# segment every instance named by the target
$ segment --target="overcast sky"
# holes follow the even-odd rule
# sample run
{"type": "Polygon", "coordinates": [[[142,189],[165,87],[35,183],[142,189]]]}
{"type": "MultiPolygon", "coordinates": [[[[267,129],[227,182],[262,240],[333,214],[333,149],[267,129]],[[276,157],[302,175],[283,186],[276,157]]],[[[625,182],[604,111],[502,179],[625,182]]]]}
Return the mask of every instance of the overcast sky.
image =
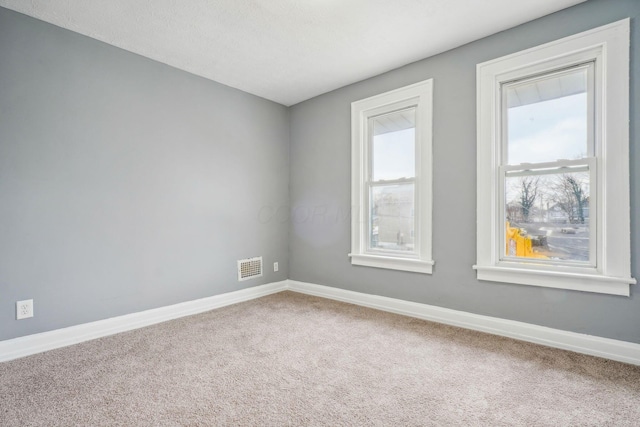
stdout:
{"type": "Polygon", "coordinates": [[[549,162],[561,159],[575,159],[587,156],[587,110],[586,93],[574,95],[526,105],[508,109],[508,164],[549,162]]]}
{"type": "Polygon", "coordinates": [[[413,177],[415,174],[415,128],[410,128],[404,130],[376,135],[373,142],[373,180],[387,180],[413,177]]]}

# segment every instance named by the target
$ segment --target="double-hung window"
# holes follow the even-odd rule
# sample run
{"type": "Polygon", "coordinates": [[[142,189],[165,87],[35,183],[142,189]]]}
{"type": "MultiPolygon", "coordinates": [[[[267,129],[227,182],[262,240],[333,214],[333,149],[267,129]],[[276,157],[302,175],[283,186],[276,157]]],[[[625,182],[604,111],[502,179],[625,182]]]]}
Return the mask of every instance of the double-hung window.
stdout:
{"type": "Polygon", "coordinates": [[[478,65],[478,211],[477,272],[479,279],[623,295],[629,295],[629,285],[636,282],[630,276],[628,114],[629,20],[625,20],[532,49],[478,65]]]}
{"type": "Polygon", "coordinates": [[[432,201],[431,173],[432,79],[352,103],[352,249],[351,264],[424,273],[431,273],[433,264],[431,257],[431,223],[432,201]]]}

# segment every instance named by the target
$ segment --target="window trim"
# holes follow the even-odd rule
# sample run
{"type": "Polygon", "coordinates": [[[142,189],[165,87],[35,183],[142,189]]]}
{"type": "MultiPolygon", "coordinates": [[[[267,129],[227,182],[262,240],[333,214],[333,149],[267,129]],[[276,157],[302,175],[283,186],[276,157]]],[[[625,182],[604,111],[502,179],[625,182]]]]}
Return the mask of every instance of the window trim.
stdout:
{"type": "Polygon", "coordinates": [[[365,266],[421,273],[432,274],[434,262],[432,258],[432,108],[433,78],[407,86],[354,102],[351,106],[352,144],[352,235],[350,256],[352,265],[365,266]],[[416,219],[415,240],[415,251],[405,254],[400,252],[369,250],[368,234],[369,212],[368,180],[371,158],[370,154],[368,121],[370,117],[405,109],[410,107],[416,107],[416,122],[415,215],[416,219]]]}
{"type": "Polygon", "coordinates": [[[477,273],[478,280],[483,280],[629,296],[630,285],[637,283],[631,276],[630,257],[629,110],[629,61],[630,19],[620,21],[477,65],[477,264],[473,266],[477,273]],[[597,267],[553,266],[499,259],[499,250],[503,246],[498,222],[501,217],[499,169],[501,165],[501,85],[510,81],[546,73],[591,61],[595,61],[595,168],[597,172],[596,203],[597,267]]]}

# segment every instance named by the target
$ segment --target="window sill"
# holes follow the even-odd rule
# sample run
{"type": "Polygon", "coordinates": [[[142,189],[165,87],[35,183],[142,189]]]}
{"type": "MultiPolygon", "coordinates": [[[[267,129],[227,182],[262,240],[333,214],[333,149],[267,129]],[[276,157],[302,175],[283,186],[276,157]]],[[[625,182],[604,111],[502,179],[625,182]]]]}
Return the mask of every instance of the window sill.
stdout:
{"type": "Polygon", "coordinates": [[[592,274],[516,268],[489,266],[480,266],[476,265],[472,267],[477,271],[478,280],[501,282],[581,291],[615,295],[630,296],[630,285],[636,283],[635,279],[592,274]]]}
{"type": "Polygon", "coordinates": [[[352,265],[366,266],[371,267],[397,270],[428,274],[432,274],[434,261],[430,260],[426,261],[426,260],[403,258],[365,254],[349,254],[352,265]]]}

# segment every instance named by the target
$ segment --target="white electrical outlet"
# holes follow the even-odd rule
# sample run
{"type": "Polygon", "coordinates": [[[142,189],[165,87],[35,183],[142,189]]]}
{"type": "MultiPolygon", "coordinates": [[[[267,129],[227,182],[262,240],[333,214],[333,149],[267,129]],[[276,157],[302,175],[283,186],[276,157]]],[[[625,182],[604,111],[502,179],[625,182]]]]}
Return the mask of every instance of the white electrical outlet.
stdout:
{"type": "Polygon", "coordinates": [[[16,304],[16,319],[19,320],[34,317],[33,310],[33,299],[28,300],[18,301],[16,304]]]}
{"type": "Polygon", "coordinates": [[[274,262],[273,269],[274,267],[274,272],[278,272],[279,268],[278,262],[274,262]]]}

